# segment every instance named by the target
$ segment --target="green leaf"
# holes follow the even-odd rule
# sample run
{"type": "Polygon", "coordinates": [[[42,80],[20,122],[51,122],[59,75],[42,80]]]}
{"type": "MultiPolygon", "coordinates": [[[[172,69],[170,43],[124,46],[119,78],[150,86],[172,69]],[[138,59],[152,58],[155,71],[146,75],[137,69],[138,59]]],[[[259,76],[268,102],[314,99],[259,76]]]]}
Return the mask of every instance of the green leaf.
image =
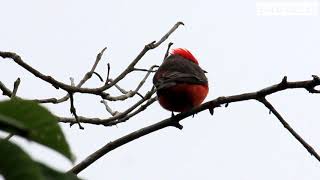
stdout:
{"type": "MultiPolygon", "coordinates": [[[[29,131],[27,136],[22,136],[51,148],[59,152],[64,155],[71,160],[73,160],[73,156],[58,123],[57,118],[45,108],[41,106],[37,103],[33,101],[24,100],[16,98],[9,100],[0,102],[0,113],[1,117],[6,117],[5,120],[13,124],[17,125],[17,121],[25,127],[29,131]]],[[[0,126],[1,129],[11,133],[17,132],[11,129],[13,128],[3,128],[3,126],[0,126]]]]}
{"type": "Polygon", "coordinates": [[[9,117],[3,116],[5,115],[0,114],[0,129],[5,130],[3,131],[11,132],[18,135],[24,136],[28,136],[28,131],[26,127],[23,124],[16,120],[9,117]]]}
{"type": "Polygon", "coordinates": [[[77,176],[71,173],[62,173],[58,171],[54,170],[51,168],[43,164],[39,163],[38,164],[41,169],[42,173],[46,178],[46,180],[80,180],[77,176]]]}
{"type": "Polygon", "coordinates": [[[0,172],[6,180],[20,180],[24,179],[37,180],[43,180],[44,176],[42,175],[40,167],[19,147],[14,144],[13,144],[6,140],[0,139],[0,172]]]}
{"type": "Polygon", "coordinates": [[[55,170],[41,163],[32,160],[30,156],[26,153],[18,146],[14,144],[9,141],[2,139],[0,139],[0,174],[7,180],[80,180],[76,175],[69,173],[63,173],[55,170]]]}

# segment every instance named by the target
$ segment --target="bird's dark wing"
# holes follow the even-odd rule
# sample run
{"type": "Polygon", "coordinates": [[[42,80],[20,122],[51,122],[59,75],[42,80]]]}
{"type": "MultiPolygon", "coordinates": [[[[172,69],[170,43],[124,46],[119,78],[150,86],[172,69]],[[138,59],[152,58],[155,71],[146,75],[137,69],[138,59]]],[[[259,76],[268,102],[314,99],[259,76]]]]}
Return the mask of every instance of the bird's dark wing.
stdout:
{"type": "Polygon", "coordinates": [[[158,90],[164,88],[170,87],[175,85],[179,83],[196,84],[207,84],[208,82],[206,77],[202,69],[196,64],[191,61],[187,60],[182,57],[178,55],[172,55],[167,58],[159,68],[155,75],[153,79],[154,84],[158,90]]]}

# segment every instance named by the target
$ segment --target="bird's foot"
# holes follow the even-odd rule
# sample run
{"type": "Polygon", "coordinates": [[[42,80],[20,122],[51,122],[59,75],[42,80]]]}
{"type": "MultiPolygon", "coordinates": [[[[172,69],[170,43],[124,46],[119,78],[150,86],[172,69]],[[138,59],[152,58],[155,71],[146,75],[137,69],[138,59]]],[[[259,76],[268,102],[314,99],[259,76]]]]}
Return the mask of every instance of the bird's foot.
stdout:
{"type": "Polygon", "coordinates": [[[173,111],[171,111],[171,118],[173,118],[175,116],[173,111]]]}

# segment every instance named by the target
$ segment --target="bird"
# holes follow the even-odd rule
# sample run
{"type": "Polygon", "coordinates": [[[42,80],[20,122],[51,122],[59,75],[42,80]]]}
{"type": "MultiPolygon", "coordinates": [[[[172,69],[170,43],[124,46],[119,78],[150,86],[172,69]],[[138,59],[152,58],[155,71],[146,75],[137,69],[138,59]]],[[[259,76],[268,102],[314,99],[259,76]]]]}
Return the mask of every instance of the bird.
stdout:
{"type": "Polygon", "coordinates": [[[184,112],[198,106],[203,102],[207,95],[209,90],[208,81],[207,77],[205,75],[206,71],[203,70],[199,65],[198,60],[194,57],[190,51],[184,48],[176,48],[171,51],[170,55],[165,58],[154,75],[153,79],[153,83],[156,89],[156,92],[158,99],[159,104],[165,109],[172,112],[172,116],[174,116],[174,112],[184,112]]]}

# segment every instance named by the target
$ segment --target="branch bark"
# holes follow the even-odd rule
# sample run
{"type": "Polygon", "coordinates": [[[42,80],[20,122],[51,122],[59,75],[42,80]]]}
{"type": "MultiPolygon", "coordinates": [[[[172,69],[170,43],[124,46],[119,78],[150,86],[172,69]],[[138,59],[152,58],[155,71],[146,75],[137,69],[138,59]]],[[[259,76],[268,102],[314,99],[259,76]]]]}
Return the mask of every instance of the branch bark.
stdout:
{"type": "Polygon", "coordinates": [[[305,149],[319,161],[320,161],[320,157],[314,149],[291,127],[284,119],[280,114],[273,106],[271,103],[264,98],[261,98],[259,101],[267,107],[270,111],[271,112],[277,117],[280,122],[295,138],[303,145],[305,149]]]}
{"type": "Polygon", "coordinates": [[[99,95],[104,98],[108,98],[109,94],[102,92],[112,87],[126,76],[126,75],[134,70],[134,67],[148,51],[157,47],[165,41],[180,25],[185,25],[181,22],[177,22],[158,42],[154,41],[146,45],[145,46],[135,59],[131,62],[123,72],[119,75],[110,83],[109,84],[107,80],[103,86],[96,88],[84,88],[80,87],[72,86],[69,85],[59,81],[48,75],[46,75],[42,73],[23,61],[21,57],[17,54],[12,52],[6,52],[0,51],[0,57],[4,58],[9,58],[13,60],[13,61],[37,77],[48,83],[49,83],[57,89],[61,88],[62,89],[68,92],[73,93],[85,93],[99,95]]]}
{"type": "MultiPolygon", "coordinates": [[[[98,54],[95,62],[90,71],[86,73],[77,86],[66,84],[57,80],[50,76],[43,74],[22,60],[20,56],[12,52],[4,52],[0,51],[0,57],[12,59],[14,62],[37,77],[53,86],[57,89],[62,89],[69,93],[60,99],[52,98],[34,100],[40,103],[60,103],[70,99],[70,110],[76,118],[68,118],[58,117],[59,121],[72,124],[77,123],[81,129],[80,122],[106,126],[110,126],[125,122],[144,110],[157,100],[157,97],[152,97],[155,92],[154,87],[143,96],[138,92],[144,84],[150,73],[155,72],[153,68],[158,67],[155,65],[148,69],[135,68],[136,65],[148,51],[157,47],[163,43],[180,25],[185,25],[181,22],[177,22],[158,42],[154,41],[144,46],[140,53],[132,61],[116,78],[110,79],[109,75],[110,69],[110,64],[108,63],[107,79],[102,86],[95,88],[84,88],[81,86],[95,74],[103,81],[102,77],[95,70],[106,48],[105,48],[98,54]],[[106,101],[103,101],[107,110],[112,116],[106,119],[94,118],[90,118],[78,116],[75,109],[73,95],[75,93],[86,93],[100,96],[104,100],[115,101],[124,100],[132,97],[137,94],[142,98],[124,111],[115,113],[107,104],[106,101]],[[116,84],[133,71],[141,71],[148,72],[134,90],[127,91],[116,84]],[[112,87],[117,88],[123,95],[112,96],[104,91],[112,87]]],[[[111,151],[123,145],[141,137],[167,127],[174,127],[180,129],[184,128],[179,122],[187,117],[209,109],[210,114],[213,115],[214,109],[224,104],[226,108],[229,103],[252,100],[258,101],[266,106],[278,119],[287,130],[302,144],[305,149],[320,162],[320,157],[314,149],[295,131],[291,127],[269,101],[266,100],[266,96],[288,89],[305,89],[310,93],[320,93],[315,87],[320,85],[320,78],[314,74],[312,80],[288,82],[285,76],[280,83],[264,88],[258,91],[229,96],[222,96],[207,102],[187,112],[184,112],[163,120],[159,122],[128,134],[107,144],[89,156],[69,171],[77,174],[89,166],[101,157],[111,151]]],[[[20,81],[17,80],[14,87],[13,92],[9,89],[0,81],[0,88],[4,96],[15,97],[20,81]]],[[[173,43],[169,43],[165,56],[168,56],[170,47],[173,43]]]]}
{"type": "Polygon", "coordinates": [[[256,100],[264,104],[269,109],[274,113],[281,123],[285,124],[285,126],[304,147],[314,156],[320,161],[319,156],[313,149],[313,148],[304,141],[284,120],[281,116],[272,106],[269,102],[265,100],[265,97],[274,93],[282,91],[288,89],[294,89],[301,88],[306,90],[311,93],[318,93],[320,92],[314,88],[320,84],[320,79],[314,75],[312,80],[291,82],[287,82],[287,77],[284,77],[280,83],[267,87],[258,91],[253,92],[230,96],[223,96],[207,102],[189,111],[178,114],[170,118],[165,119],[159,122],[149,126],[143,128],[126,135],[114,141],[108,143],[104,146],[95,152],[90,155],[78,164],[68,171],[77,174],[89,166],[104,155],[113,150],[125,144],[151,133],[167,127],[175,127],[180,129],[183,127],[178,123],[187,117],[206,110],[209,110],[211,115],[214,108],[219,107],[224,104],[227,105],[231,103],[236,102],[251,100],[256,100]]]}

